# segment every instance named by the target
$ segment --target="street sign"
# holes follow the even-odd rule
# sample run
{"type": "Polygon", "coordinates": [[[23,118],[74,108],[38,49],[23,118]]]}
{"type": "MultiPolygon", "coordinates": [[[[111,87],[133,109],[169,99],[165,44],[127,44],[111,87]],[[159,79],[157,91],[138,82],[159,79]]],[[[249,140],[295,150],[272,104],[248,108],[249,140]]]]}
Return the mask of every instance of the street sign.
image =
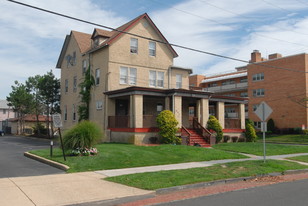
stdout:
{"type": "Polygon", "coordinates": [[[59,128],[63,127],[62,123],[61,114],[55,114],[53,115],[52,115],[54,127],[59,128]]]}
{"type": "Polygon", "coordinates": [[[263,103],[262,101],[256,110],[255,113],[261,120],[261,121],[265,121],[270,115],[272,112],[271,106],[270,108],[263,100],[263,103]]]}

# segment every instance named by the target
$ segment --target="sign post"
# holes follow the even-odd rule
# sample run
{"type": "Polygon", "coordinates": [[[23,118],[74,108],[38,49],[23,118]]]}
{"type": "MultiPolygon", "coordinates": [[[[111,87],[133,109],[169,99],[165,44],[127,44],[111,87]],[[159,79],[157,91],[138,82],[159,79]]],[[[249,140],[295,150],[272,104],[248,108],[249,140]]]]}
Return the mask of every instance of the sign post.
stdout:
{"type": "Polygon", "coordinates": [[[266,150],[265,137],[265,133],[267,129],[266,120],[270,115],[272,113],[272,109],[263,101],[258,107],[255,112],[256,115],[260,118],[262,122],[261,129],[263,133],[263,149],[264,163],[266,160],[266,150]]]}
{"type": "Polygon", "coordinates": [[[61,129],[59,128],[63,127],[62,122],[61,115],[59,114],[56,114],[52,115],[54,127],[57,127],[58,129],[60,139],[61,143],[62,151],[65,162],[66,160],[66,158],[64,150],[63,142],[61,133],[61,129]]]}

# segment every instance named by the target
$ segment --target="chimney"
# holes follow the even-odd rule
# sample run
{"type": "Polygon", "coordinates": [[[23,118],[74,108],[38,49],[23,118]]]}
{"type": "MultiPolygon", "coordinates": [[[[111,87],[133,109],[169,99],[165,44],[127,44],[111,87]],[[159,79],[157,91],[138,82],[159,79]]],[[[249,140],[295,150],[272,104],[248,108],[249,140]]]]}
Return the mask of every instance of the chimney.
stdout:
{"type": "Polygon", "coordinates": [[[257,50],[254,50],[251,54],[251,61],[249,62],[253,63],[262,61],[261,57],[261,53],[257,50]]]}
{"type": "Polygon", "coordinates": [[[278,53],[273,53],[275,54],[270,54],[269,57],[269,59],[275,59],[283,57],[282,56],[282,55],[278,53]]]}

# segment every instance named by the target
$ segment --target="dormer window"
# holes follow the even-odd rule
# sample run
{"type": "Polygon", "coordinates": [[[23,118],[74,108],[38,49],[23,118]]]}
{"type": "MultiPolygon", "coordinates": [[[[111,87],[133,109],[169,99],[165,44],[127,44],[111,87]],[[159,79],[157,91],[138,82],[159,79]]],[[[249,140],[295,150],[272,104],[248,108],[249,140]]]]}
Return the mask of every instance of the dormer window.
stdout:
{"type": "Polygon", "coordinates": [[[137,55],[138,51],[138,39],[134,38],[131,38],[130,41],[130,53],[136,53],[137,55]]]}
{"type": "Polygon", "coordinates": [[[94,41],[94,46],[98,46],[99,44],[99,38],[95,38],[94,41]]]}

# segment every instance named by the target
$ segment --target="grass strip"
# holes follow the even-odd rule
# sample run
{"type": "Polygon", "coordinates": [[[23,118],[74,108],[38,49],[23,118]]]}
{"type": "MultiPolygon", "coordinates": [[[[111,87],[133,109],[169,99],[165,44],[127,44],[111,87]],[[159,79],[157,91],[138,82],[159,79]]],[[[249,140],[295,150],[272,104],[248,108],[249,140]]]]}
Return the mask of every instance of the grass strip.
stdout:
{"type": "MultiPolygon", "coordinates": [[[[271,143],[280,143],[297,144],[308,144],[308,135],[298,134],[294,134],[292,135],[288,135],[270,136],[266,136],[266,142],[271,143]]],[[[260,137],[258,141],[260,142],[264,141],[260,137]]]]}
{"type": "Polygon", "coordinates": [[[288,158],[287,159],[293,160],[297,161],[304,162],[308,163],[308,155],[301,155],[303,156],[299,156],[288,158]]]}
{"type": "MultiPolygon", "coordinates": [[[[240,142],[238,143],[225,143],[214,145],[213,148],[222,150],[226,151],[239,152],[243,153],[256,155],[261,156],[263,155],[263,143],[255,142],[240,142]]],[[[304,153],[308,153],[308,146],[285,145],[276,144],[266,144],[266,155],[280,155],[287,154],[304,153]]]]}
{"type": "Polygon", "coordinates": [[[308,168],[308,166],[301,165],[297,163],[285,161],[275,160],[267,160],[265,164],[261,159],[256,161],[250,161],[236,162],[216,165],[209,167],[178,170],[156,172],[152,172],[119,176],[113,177],[109,177],[104,180],[106,180],[130,186],[148,190],[153,190],[177,186],[211,181],[232,178],[242,177],[253,176],[271,173],[276,172],[283,172],[287,170],[302,169],[308,168]]]}
{"type": "Polygon", "coordinates": [[[67,161],[63,160],[61,149],[54,149],[52,158],[51,159],[49,149],[29,151],[31,153],[58,162],[62,163],[70,167],[69,172],[77,172],[101,170],[126,168],[146,166],[160,165],[180,163],[227,159],[234,159],[247,158],[246,156],[238,154],[207,148],[194,147],[190,146],[174,145],[146,146],[138,146],[130,144],[118,144],[111,143],[107,144],[100,144],[96,146],[99,152],[98,155],[92,156],[67,156],[67,161]]]}

